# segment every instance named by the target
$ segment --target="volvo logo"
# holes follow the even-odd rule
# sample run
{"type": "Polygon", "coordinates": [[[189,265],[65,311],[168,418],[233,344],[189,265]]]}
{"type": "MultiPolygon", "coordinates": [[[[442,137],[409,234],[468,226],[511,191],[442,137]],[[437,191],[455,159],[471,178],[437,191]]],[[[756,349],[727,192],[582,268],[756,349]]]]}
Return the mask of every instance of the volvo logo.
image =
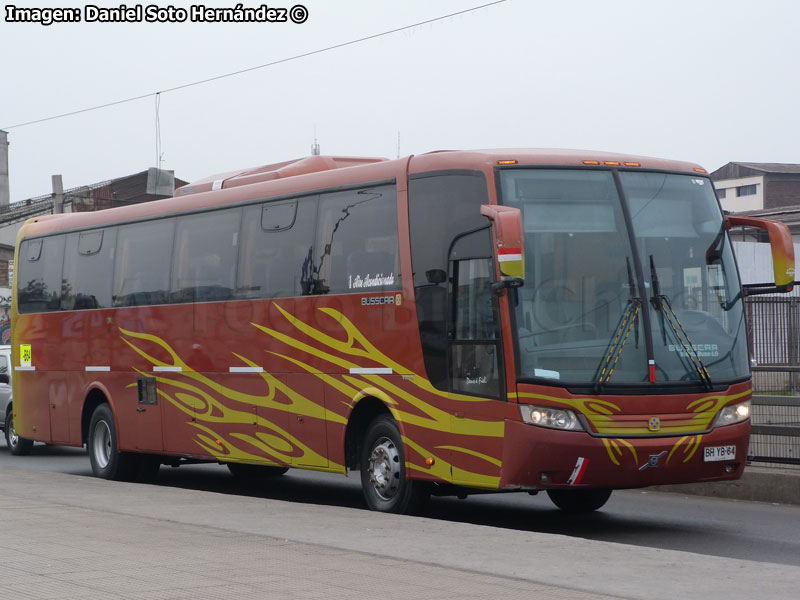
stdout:
{"type": "Polygon", "coordinates": [[[661,430],[660,429],[661,424],[660,422],[660,418],[656,416],[654,416],[650,418],[648,425],[649,430],[653,432],[661,430]]]}
{"type": "Polygon", "coordinates": [[[657,454],[649,456],[648,462],[643,465],[639,468],[639,471],[643,471],[649,468],[658,468],[660,460],[663,456],[667,454],[666,450],[657,454]]]}

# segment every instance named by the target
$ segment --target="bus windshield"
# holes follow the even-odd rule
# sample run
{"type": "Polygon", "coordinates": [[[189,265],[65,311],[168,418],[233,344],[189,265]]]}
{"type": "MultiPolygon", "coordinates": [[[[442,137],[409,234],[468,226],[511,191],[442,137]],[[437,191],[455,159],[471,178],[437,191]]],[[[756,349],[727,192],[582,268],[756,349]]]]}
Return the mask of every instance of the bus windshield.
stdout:
{"type": "Polygon", "coordinates": [[[559,385],[590,386],[596,391],[614,385],[689,384],[711,387],[749,376],[742,295],[729,238],[710,180],[702,176],[642,171],[514,168],[500,171],[502,203],[522,210],[525,241],[525,283],[516,296],[516,345],[519,379],[559,385]]]}

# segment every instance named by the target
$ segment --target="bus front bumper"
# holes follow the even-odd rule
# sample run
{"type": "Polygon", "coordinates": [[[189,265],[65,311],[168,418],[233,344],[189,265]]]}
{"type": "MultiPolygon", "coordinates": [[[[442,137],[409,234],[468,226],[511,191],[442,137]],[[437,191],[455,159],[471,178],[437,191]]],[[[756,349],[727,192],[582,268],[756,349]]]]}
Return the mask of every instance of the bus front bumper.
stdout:
{"type": "Polygon", "coordinates": [[[595,437],[583,432],[563,431],[538,427],[515,421],[506,421],[506,439],[500,489],[539,489],[577,487],[634,488],[656,485],[738,479],[744,470],[749,440],[750,422],[715,428],[710,433],[669,437],[595,437]]]}

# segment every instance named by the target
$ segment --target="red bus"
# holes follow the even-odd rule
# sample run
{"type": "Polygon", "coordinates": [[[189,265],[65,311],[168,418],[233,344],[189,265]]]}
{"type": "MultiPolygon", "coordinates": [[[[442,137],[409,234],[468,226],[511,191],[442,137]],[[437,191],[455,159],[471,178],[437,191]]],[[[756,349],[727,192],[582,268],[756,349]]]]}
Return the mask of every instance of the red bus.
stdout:
{"type": "Polygon", "coordinates": [[[780,224],[724,216],[706,171],[691,163],[581,151],[498,150],[438,152],[395,160],[312,157],[214,177],[178,189],[174,198],[97,212],[30,219],[19,232],[13,310],[14,411],[7,418],[17,453],[29,451],[32,440],[87,447],[96,476],[126,480],[151,478],[161,465],[205,460],[227,464],[234,475],[264,477],[299,468],[343,473],[359,470],[367,506],[379,511],[410,512],[429,495],[494,490],[546,491],[558,507],[570,511],[590,511],[604,505],[612,489],[739,478],[747,458],[751,386],[742,289],[728,235],[730,224],[766,228],[773,250],[776,280],[748,292],[785,291],[794,283],[793,251],[788,229],[780,224]]]}

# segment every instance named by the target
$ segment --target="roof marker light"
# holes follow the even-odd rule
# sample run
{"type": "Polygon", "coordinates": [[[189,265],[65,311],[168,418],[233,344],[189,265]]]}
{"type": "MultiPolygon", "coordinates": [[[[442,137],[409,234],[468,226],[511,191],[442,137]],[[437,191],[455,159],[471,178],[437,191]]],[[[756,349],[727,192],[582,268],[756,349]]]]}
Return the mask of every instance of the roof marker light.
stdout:
{"type": "Polygon", "coordinates": [[[707,174],[707,172],[705,169],[701,168],[694,168],[693,171],[698,173],[707,174]]]}
{"type": "Polygon", "coordinates": [[[600,162],[595,160],[584,160],[583,163],[585,165],[600,165],[600,162]]]}
{"type": "Polygon", "coordinates": [[[621,163],[618,161],[604,161],[604,165],[611,166],[620,166],[621,163]]]}
{"type": "Polygon", "coordinates": [[[637,162],[626,162],[625,161],[624,166],[629,167],[641,167],[641,164],[637,162]]]}
{"type": "Polygon", "coordinates": [[[497,163],[499,165],[513,165],[518,164],[518,160],[508,159],[506,160],[498,160],[497,163]]]}

